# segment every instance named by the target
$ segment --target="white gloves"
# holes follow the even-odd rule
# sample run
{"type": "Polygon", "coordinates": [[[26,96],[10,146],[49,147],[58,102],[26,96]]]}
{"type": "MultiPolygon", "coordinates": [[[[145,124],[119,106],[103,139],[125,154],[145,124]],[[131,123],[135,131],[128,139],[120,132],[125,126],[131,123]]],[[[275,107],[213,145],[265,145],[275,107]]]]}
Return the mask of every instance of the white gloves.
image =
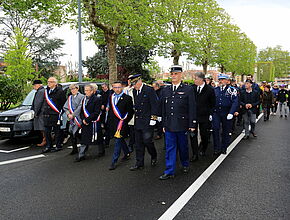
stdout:
{"type": "Polygon", "coordinates": [[[156,125],[156,121],[154,120],[150,120],[150,126],[152,126],[156,125]]]}
{"type": "Polygon", "coordinates": [[[228,114],[227,116],[227,120],[229,120],[233,119],[233,114],[228,114]]]}
{"type": "Polygon", "coordinates": [[[158,117],[157,120],[159,122],[163,121],[162,120],[162,117],[158,117]]]}
{"type": "Polygon", "coordinates": [[[209,115],[209,121],[212,121],[212,115],[209,115]]]}

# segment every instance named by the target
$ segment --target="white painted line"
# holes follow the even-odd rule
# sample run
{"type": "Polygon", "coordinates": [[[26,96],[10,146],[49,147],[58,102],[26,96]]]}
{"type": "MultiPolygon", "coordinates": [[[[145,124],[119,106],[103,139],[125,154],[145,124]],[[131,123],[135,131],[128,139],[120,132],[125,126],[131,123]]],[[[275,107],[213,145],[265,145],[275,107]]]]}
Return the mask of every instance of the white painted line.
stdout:
{"type": "Polygon", "coordinates": [[[19,151],[24,150],[30,148],[30,146],[26,146],[28,147],[24,147],[12,150],[6,151],[8,150],[0,150],[0,153],[10,153],[19,151]]]}
{"type": "MultiPolygon", "coordinates": [[[[227,155],[222,154],[198,177],[195,182],[193,182],[191,186],[189,186],[187,190],[176,200],[158,220],[172,220],[181,210],[206,181],[230,153],[242,139],[243,138],[245,134],[241,133],[230,145],[227,149],[227,155]]],[[[256,121],[258,121],[263,115],[263,113],[261,113],[256,121]]]]}
{"type": "Polygon", "coordinates": [[[0,166],[3,165],[14,163],[19,162],[30,160],[41,158],[46,156],[42,154],[39,155],[32,156],[21,158],[11,160],[5,161],[0,162],[0,166]]]}

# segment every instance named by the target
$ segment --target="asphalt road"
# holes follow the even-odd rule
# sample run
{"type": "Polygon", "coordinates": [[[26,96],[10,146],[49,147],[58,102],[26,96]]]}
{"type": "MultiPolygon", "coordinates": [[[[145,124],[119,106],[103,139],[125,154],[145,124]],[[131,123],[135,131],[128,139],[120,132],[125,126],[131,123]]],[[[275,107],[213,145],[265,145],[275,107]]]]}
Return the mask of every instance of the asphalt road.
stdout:
{"type": "MultiPolygon", "coordinates": [[[[159,164],[155,167],[150,167],[150,158],[146,155],[145,170],[135,172],[129,171],[129,167],[134,164],[134,159],[124,162],[120,162],[116,170],[112,171],[108,170],[112,155],[113,147],[108,148],[105,157],[95,158],[97,150],[93,146],[89,151],[90,158],[80,163],[73,163],[74,157],[69,155],[70,148],[56,153],[48,153],[42,158],[3,165],[0,165],[0,219],[115,219],[145,219],[158,219],[170,206],[202,173],[215,159],[212,155],[212,150],[209,151],[207,156],[192,164],[189,175],[184,175],[179,169],[175,179],[164,181],[157,180],[164,170],[164,159],[163,140],[157,140],[156,145],[159,155],[159,164]]],[[[175,219],[289,219],[289,167],[289,127],[289,122],[275,118],[270,123],[258,122],[257,129],[259,136],[256,140],[242,141],[227,158],[178,215],[175,219]]],[[[9,151],[29,146],[29,148],[20,151],[8,153],[0,153],[0,162],[20,158],[41,154],[41,149],[31,145],[36,140],[0,141],[0,150],[9,151]]]]}

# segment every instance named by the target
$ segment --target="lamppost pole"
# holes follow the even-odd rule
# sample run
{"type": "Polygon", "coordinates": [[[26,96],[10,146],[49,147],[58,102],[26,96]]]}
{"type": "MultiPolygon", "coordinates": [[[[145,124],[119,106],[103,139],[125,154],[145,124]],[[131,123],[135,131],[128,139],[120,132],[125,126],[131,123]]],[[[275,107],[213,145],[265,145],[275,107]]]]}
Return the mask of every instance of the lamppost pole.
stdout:
{"type": "Polygon", "coordinates": [[[79,54],[79,61],[78,72],[78,76],[79,82],[82,82],[82,50],[81,33],[81,4],[80,0],[78,0],[78,38],[79,54]]]}

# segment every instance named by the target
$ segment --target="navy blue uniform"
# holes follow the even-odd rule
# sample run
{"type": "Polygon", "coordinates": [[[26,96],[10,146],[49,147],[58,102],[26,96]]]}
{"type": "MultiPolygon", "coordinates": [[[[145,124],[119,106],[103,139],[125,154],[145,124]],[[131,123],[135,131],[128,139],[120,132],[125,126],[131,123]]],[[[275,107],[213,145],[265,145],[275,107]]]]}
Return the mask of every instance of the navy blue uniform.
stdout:
{"type": "Polygon", "coordinates": [[[187,133],[189,128],[196,128],[196,106],[194,92],[192,87],[185,85],[181,83],[175,92],[172,85],[164,88],[162,94],[161,103],[162,101],[162,118],[163,126],[165,129],[166,153],[166,169],[164,173],[170,175],[174,175],[175,171],[176,163],[176,154],[177,148],[179,151],[180,159],[183,167],[189,167],[189,159],[188,142],[187,133]]]}
{"type": "Polygon", "coordinates": [[[225,152],[230,142],[230,134],[229,134],[231,130],[232,120],[228,120],[227,117],[228,114],[232,114],[232,115],[237,111],[239,103],[238,102],[237,90],[233,87],[229,86],[226,86],[222,91],[220,86],[219,86],[215,88],[216,100],[216,105],[214,109],[213,120],[213,128],[214,146],[214,150],[216,153],[219,152],[225,152]],[[220,127],[222,124],[222,141],[220,141],[220,127]]]}

